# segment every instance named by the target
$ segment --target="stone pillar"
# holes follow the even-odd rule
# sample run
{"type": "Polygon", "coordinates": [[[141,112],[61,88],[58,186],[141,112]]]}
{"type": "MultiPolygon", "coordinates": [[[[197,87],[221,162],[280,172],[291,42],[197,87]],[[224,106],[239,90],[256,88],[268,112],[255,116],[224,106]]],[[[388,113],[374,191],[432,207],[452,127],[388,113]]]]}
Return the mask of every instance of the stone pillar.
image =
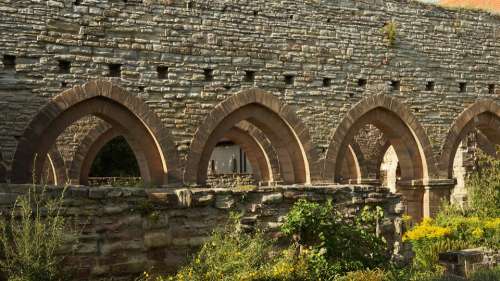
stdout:
{"type": "Polygon", "coordinates": [[[401,194],[403,198],[403,202],[405,203],[406,214],[412,217],[414,222],[419,222],[425,217],[434,217],[438,212],[443,200],[449,201],[452,189],[457,182],[453,179],[433,179],[424,181],[418,180],[397,181],[397,193],[401,194]]]}
{"type": "Polygon", "coordinates": [[[405,207],[405,214],[410,216],[413,222],[418,222],[422,220],[423,216],[423,204],[424,190],[421,185],[414,185],[413,181],[397,181],[396,185],[397,193],[402,196],[402,201],[405,207]]]}
{"type": "Polygon", "coordinates": [[[423,213],[424,217],[434,217],[438,212],[443,200],[450,202],[451,192],[456,183],[455,179],[446,179],[444,180],[431,180],[425,184],[425,192],[423,202],[423,213]]]}

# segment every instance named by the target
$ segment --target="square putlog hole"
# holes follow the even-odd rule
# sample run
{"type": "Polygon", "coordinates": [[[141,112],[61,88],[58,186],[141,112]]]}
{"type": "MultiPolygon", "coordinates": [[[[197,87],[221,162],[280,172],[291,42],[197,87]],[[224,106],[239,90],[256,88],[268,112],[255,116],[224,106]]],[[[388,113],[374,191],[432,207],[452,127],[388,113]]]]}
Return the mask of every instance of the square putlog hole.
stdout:
{"type": "Polygon", "coordinates": [[[398,80],[393,80],[390,82],[391,90],[392,91],[400,91],[400,81],[398,80]]]}
{"type": "Polygon", "coordinates": [[[434,91],[435,87],[435,83],[432,81],[428,81],[426,85],[426,91],[434,91]]]}
{"type": "Polygon", "coordinates": [[[489,84],[488,87],[488,91],[490,95],[494,95],[496,90],[495,84],[489,84]]]}
{"type": "Polygon", "coordinates": [[[284,75],[284,81],[286,85],[292,85],[294,84],[294,80],[296,78],[292,75],[284,75]]]}
{"type": "Polygon", "coordinates": [[[357,83],[358,87],[360,87],[365,88],[367,84],[367,80],[363,78],[359,78],[361,79],[358,79],[357,83]]]}
{"type": "Polygon", "coordinates": [[[209,82],[214,80],[214,78],[213,69],[204,69],[204,81],[209,82]]]}
{"type": "Polygon", "coordinates": [[[107,67],[109,68],[109,72],[108,73],[109,77],[121,77],[121,69],[122,65],[120,64],[111,64],[107,67]]]}
{"type": "Polygon", "coordinates": [[[71,67],[71,62],[66,60],[59,60],[58,62],[59,72],[62,73],[70,73],[71,67]]]}
{"type": "Polygon", "coordinates": [[[332,79],[327,77],[323,78],[322,86],[325,87],[331,87],[332,85],[332,79]]]}
{"type": "Polygon", "coordinates": [[[255,80],[255,71],[247,70],[246,72],[245,70],[245,75],[243,79],[244,82],[254,82],[255,80]]]}
{"type": "Polygon", "coordinates": [[[2,60],[4,67],[4,69],[9,70],[15,70],[16,62],[16,57],[12,55],[3,55],[3,60],[2,60]]]}
{"type": "Polygon", "coordinates": [[[167,79],[168,77],[168,70],[169,70],[167,66],[158,66],[157,69],[157,73],[158,79],[167,79]]]}
{"type": "Polygon", "coordinates": [[[467,83],[465,82],[460,82],[459,85],[459,92],[461,93],[465,93],[467,90],[467,83]]]}

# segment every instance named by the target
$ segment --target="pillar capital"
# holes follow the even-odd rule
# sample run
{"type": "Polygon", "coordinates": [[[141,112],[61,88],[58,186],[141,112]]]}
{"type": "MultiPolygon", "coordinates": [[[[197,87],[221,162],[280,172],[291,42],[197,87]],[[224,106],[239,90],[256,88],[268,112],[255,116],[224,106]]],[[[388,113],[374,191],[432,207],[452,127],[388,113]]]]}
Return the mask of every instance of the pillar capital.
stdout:
{"type": "Polygon", "coordinates": [[[396,183],[397,186],[401,188],[408,189],[415,189],[422,188],[428,190],[426,189],[431,189],[448,188],[453,187],[456,183],[456,179],[452,178],[454,179],[428,179],[406,180],[398,180],[396,183]]]}
{"type": "Polygon", "coordinates": [[[381,181],[379,179],[373,178],[362,178],[358,179],[352,179],[348,180],[348,183],[351,184],[359,184],[374,185],[379,186],[381,185],[381,181]]]}
{"type": "Polygon", "coordinates": [[[456,179],[419,179],[417,180],[400,180],[396,182],[397,189],[398,193],[402,194],[404,199],[407,204],[407,213],[417,221],[418,221],[423,217],[432,217],[436,215],[439,210],[442,201],[445,200],[449,201],[452,188],[456,185],[456,179]]]}

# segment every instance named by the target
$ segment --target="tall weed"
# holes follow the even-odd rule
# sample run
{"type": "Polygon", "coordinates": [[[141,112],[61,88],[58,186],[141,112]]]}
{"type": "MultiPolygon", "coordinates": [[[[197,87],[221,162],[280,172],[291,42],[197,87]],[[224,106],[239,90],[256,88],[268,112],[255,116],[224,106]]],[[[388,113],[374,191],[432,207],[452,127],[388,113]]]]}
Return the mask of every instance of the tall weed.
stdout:
{"type": "Polygon", "coordinates": [[[3,217],[0,221],[0,249],[3,257],[0,261],[0,268],[7,276],[9,281],[58,281],[65,280],[65,274],[62,270],[63,257],[58,255],[58,251],[63,245],[66,232],[66,220],[61,214],[64,197],[64,189],[61,195],[51,199],[46,188],[33,185],[27,193],[18,197],[12,209],[10,216],[3,217]]]}

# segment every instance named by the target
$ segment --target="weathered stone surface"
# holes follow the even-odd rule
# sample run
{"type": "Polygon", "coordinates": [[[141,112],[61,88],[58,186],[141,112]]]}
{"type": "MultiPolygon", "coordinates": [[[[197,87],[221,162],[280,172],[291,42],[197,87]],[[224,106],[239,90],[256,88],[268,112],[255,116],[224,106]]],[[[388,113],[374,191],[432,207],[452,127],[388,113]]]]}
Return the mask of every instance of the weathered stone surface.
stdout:
{"type": "Polygon", "coordinates": [[[262,203],[265,204],[272,204],[279,203],[283,201],[283,194],[281,193],[275,193],[271,194],[262,196],[262,203]]]}
{"type": "MultiPolygon", "coordinates": [[[[416,117],[411,121],[422,125],[434,156],[440,156],[449,129],[460,113],[479,98],[487,98],[498,101],[499,54],[498,49],[499,17],[476,11],[445,10],[414,1],[350,1],[288,2],[258,1],[228,5],[225,1],[195,2],[189,10],[180,2],[150,6],[142,1],[129,1],[125,4],[111,1],[73,3],[52,0],[48,1],[10,1],[0,4],[0,22],[1,26],[0,55],[15,56],[16,65],[12,66],[2,60],[0,64],[0,107],[3,117],[0,123],[0,148],[6,170],[10,171],[15,151],[29,122],[49,99],[70,88],[97,79],[105,79],[122,88],[131,96],[136,96],[146,101],[172,135],[181,160],[192,150],[193,136],[207,115],[222,101],[234,95],[238,91],[255,87],[264,89],[292,108],[311,136],[308,144],[324,156],[331,141],[332,132],[355,104],[378,93],[384,93],[403,103],[409,110],[397,114],[416,117]],[[390,19],[396,23],[397,37],[394,46],[390,46],[382,28],[390,19]],[[122,64],[120,77],[109,77],[108,68],[112,64],[122,64]],[[59,60],[69,61],[71,68],[63,73],[59,66],[59,60]],[[213,69],[213,81],[205,81],[204,69],[213,69]],[[159,77],[157,66],[169,67],[165,77],[159,77]],[[254,81],[245,80],[246,70],[254,71],[254,81]],[[293,83],[287,84],[284,75],[294,75],[293,83]],[[467,83],[463,92],[458,83],[467,83]],[[392,86],[395,81],[399,82],[398,90],[392,86]],[[261,7],[254,16],[255,7],[261,7]]],[[[89,117],[80,120],[66,129],[56,142],[64,161],[70,164],[83,138],[96,123],[98,118],[89,117]]],[[[362,133],[355,137],[366,157],[361,163],[372,176],[379,170],[376,159],[380,155],[381,134],[362,133]]],[[[208,179],[214,186],[226,184],[227,178],[208,179]]],[[[242,176],[241,184],[254,184],[255,180],[242,176]]]]}
{"type": "MultiPolygon", "coordinates": [[[[128,192],[129,188],[117,188],[85,187],[86,193],[75,193],[71,188],[65,195],[63,214],[70,216],[72,222],[76,216],[78,243],[69,234],[65,239],[66,243],[61,251],[69,254],[68,265],[79,269],[79,280],[99,280],[112,277],[132,280],[136,274],[148,269],[152,265],[167,272],[173,272],[186,261],[186,257],[201,245],[210,235],[215,228],[224,224],[232,211],[242,214],[241,222],[244,230],[251,231],[258,227],[264,229],[266,234],[275,237],[280,236],[279,229],[285,215],[294,202],[302,198],[325,202],[338,196],[342,198],[339,202],[349,203],[336,205],[346,214],[353,215],[366,204],[362,201],[353,202],[352,198],[367,198],[371,194],[377,193],[378,200],[387,215],[380,227],[381,234],[386,238],[390,246],[400,241],[402,224],[399,215],[391,211],[400,199],[390,193],[377,192],[377,187],[360,187],[348,192],[344,186],[314,186],[310,187],[298,186],[277,187],[266,187],[256,191],[252,189],[235,191],[227,189],[157,189],[148,194],[171,194],[176,198],[179,193],[191,194],[195,203],[190,205],[174,204],[154,196],[145,197],[144,192],[135,192],[126,198],[109,195],[128,192]],[[197,204],[199,198],[206,198],[210,204],[197,204]],[[282,194],[284,190],[293,195],[285,198],[282,194]]],[[[0,200],[4,198],[0,207],[0,213],[10,213],[14,198],[28,190],[18,185],[2,184],[0,188],[0,200]]],[[[52,188],[53,193],[61,192],[63,188],[52,188]]]]}
{"type": "Polygon", "coordinates": [[[144,243],[146,248],[156,248],[168,246],[172,242],[172,238],[167,231],[158,231],[154,232],[149,232],[144,235],[144,243]]]}
{"type": "Polygon", "coordinates": [[[216,208],[223,209],[229,209],[234,205],[235,201],[232,195],[230,194],[221,194],[216,196],[215,205],[216,208]]]}

